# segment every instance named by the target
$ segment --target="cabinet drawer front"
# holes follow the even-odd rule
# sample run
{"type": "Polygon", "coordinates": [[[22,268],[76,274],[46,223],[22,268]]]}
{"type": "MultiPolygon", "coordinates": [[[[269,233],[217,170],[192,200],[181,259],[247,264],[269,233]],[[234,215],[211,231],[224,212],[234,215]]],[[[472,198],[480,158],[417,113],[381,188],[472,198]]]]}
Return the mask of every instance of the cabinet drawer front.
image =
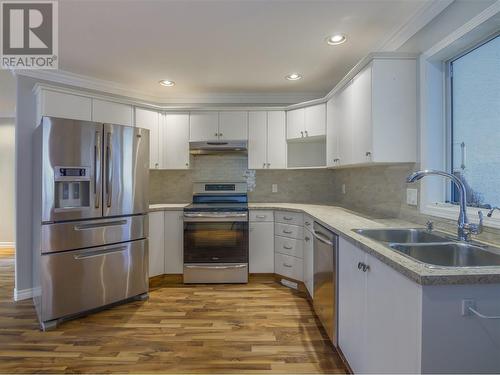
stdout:
{"type": "Polygon", "coordinates": [[[302,259],[287,255],[283,254],[275,253],[275,273],[280,275],[294,279],[299,281],[303,281],[303,263],[302,259]]]}
{"type": "Polygon", "coordinates": [[[275,235],[277,235],[291,238],[300,240],[303,239],[303,228],[302,226],[292,225],[280,223],[275,223],[275,235]]]}
{"type": "Polygon", "coordinates": [[[274,212],[271,210],[255,210],[249,212],[249,219],[252,223],[252,221],[263,222],[270,222],[274,221],[274,212]]]}
{"type": "Polygon", "coordinates": [[[312,233],[313,229],[314,221],[312,217],[308,215],[304,215],[304,228],[312,233]]]}
{"type": "Polygon", "coordinates": [[[275,252],[278,253],[290,255],[299,258],[303,258],[303,240],[299,240],[277,236],[275,236],[275,252]]]}
{"type": "Polygon", "coordinates": [[[303,224],[303,214],[301,213],[285,211],[275,211],[275,220],[276,222],[289,224],[302,226],[303,224]]]}
{"type": "Polygon", "coordinates": [[[40,260],[42,297],[42,319],[46,321],[96,308],[148,292],[148,244],[147,239],[125,243],[59,253],[42,255],[40,260]]]}

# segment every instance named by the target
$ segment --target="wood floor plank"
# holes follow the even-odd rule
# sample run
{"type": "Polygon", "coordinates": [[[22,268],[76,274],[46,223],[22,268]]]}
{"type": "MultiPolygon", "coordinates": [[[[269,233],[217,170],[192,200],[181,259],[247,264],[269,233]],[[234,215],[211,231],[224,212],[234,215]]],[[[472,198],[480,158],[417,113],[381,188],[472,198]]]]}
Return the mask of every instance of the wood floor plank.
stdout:
{"type": "Polygon", "coordinates": [[[12,298],[14,269],[14,250],[1,250],[0,255],[0,373],[224,373],[346,373],[345,369],[339,356],[329,342],[304,294],[285,287],[275,282],[272,276],[252,276],[248,285],[182,285],[177,277],[157,277],[152,280],[149,300],[122,305],[60,325],[56,331],[40,332],[31,301],[14,302],[12,298]]]}

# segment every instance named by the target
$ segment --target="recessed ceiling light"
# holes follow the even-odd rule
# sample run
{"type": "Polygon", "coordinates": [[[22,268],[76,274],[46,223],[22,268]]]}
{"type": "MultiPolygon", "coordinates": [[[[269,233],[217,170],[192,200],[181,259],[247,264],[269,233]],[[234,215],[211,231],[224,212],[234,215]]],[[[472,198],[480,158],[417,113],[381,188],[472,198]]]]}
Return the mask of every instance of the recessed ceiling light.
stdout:
{"type": "Polygon", "coordinates": [[[335,34],[326,38],[326,42],[330,45],[338,45],[343,43],[346,42],[347,38],[346,35],[342,34],[335,34]]]}
{"type": "Polygon", "coordinates": [[[175,85],[175,82],[170,80],[161,80],[160,79],[159,84],[167,87],[170,87],[175,85]]]}
{"type": "Polygon", "coordinates": [[[285,75],[285,79],[292,81],[298,80],[302,78],[302,77],[303,76],[298,73],[292,73],[290,74],[286,76],[285,75]]]}

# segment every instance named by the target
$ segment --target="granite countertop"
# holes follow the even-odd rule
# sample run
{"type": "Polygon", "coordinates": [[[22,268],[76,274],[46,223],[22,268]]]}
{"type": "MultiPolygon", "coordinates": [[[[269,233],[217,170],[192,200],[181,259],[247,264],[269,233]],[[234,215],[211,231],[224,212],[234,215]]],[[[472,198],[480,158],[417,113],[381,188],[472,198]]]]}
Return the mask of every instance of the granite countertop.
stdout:
{"type": "MultiPolygon", "coordinates": [[[[500,267],[462,268],[431,268],[400,254],[383,244],[363,236],[354,232],[353,229],[370,229],[396,227],[416,228],[421,226],[414,223],[396,219],[373,219],[340,207],[323,205],[282,203],[249,203],[249,209],[283,210],[302,212],[314,217],[314,219],[346,240],[352,243],[417,283],[423,285],[477,284],[500,283],[500,267]]],[[[150,211],[167,210],[180,210],[188,204],[159,204],[150,206],[150,211]]]]}
{"type": "Polygon", "coordinates": [[[149,205],[149,212],[159,211],[174,210],[181,210],[189,204],[185,203],[181,203],[179,204],[153,204],[149,205]]]}

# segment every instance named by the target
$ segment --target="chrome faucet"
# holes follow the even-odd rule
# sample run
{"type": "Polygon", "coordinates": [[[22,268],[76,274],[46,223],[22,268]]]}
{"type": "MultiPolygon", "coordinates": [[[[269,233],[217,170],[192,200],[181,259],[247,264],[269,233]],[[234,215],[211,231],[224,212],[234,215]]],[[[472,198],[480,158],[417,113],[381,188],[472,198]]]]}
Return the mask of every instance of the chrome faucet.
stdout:
{"type": "Polygon", "coordinates": [[[413,173],[407,177],[407,183],[413,183],[421,179],[426,176],[433,175],[441,176],[449,179],[457,186],[459,193],[459,198],[460,210],[458,220],[458,226],[457,231],[458,239],[462,241],[469,241],[472,234],[478,234],[482,232],[483,224],[483,213],[478,210],[479,220],[479,225],[469,223],[467,215],[467,203],[466,188],[464,184],[457,176],[443,171],[433,170],[422,170],[413,173]]]}

